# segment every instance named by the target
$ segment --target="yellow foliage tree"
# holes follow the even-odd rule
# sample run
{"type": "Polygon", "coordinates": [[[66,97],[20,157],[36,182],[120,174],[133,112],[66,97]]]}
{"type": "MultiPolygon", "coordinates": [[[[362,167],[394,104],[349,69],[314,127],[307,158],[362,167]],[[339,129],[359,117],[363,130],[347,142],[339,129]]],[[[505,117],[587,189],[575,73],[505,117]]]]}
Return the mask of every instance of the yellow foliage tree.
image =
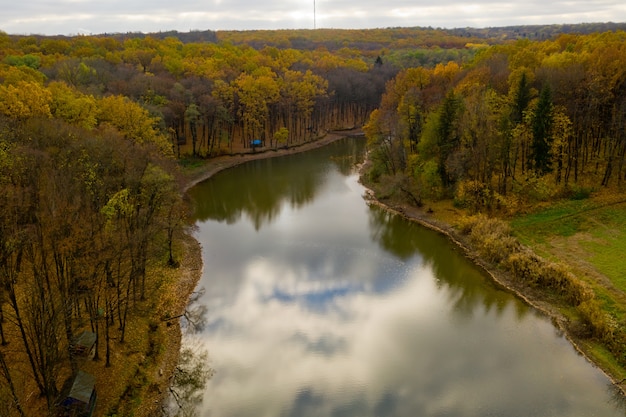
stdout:
{"type": "Polygon", "coordinates": [[[0,85],[0,113],[14,119],[21,120],[37,116],[51,117],[50,106],[52,98],[50,91],[45,88],[40,84],[32,81],[20,81],[13,85],[0,85]]]}
{"type": "Polygon", "coordinates": [[[98,100],[98,120],[99,124],[107,124],[115,127],[123,136],[132,141],[139,144],[153,144],[163,154],[169,156],[173,155],[172,147],[165,135],[158,131],[156,127],[158,122],[156,118],[150,116],[149,112],[138,104],[123,96],[109,96],[98,100]]]}
{"type": "Polygon", "coordinates": [[[265,74],[258,77],[242,73],[235,82],[241,106],[240,110],[242,119],[244,123],[244,128],[248,130],[249,139],[263,127],[269,115],[269,109],[268,105],[277,101],[279,97],[279,87],[275,77],[268,74],[265,74]]]}
{"type": "Polygon", "coordinates": [[[3,79],[3,85],[14,85],[22,81],[34,82],[39,84],[43,84],[46,78],[44,74],[37,70],[24,65],[12,66],[0,67],[0,79],[3,79]]]}
{"type": "Polygon", "coordinates": [[[77,125],[89,129],[94,128],[97,124],[97,106],[96,99],[90,95],[85,95],[75,90],[61,82],[52,82],[48,87],[52,95],[52,101],[50,107],[52,116],[62,119],[71,124],[77,125]]]}

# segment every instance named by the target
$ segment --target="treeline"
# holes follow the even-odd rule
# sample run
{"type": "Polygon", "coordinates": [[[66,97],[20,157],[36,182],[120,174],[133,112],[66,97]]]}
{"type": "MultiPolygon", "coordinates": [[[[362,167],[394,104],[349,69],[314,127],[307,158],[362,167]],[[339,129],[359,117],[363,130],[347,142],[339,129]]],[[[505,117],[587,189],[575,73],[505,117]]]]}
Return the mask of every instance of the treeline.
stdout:
{"type": "Polygon", "coordinates": [[[370,51],[383,49],[396,50],[408,48],[421,49],[436,47],[446,49],[459,49],[464,47],[467,42],[485,42],[492,44],[521,39],[540,40],[551,40],[563,34],[574,34],[581,35],[620,30],[626,30],[626,22],[594,22],[589,23],[533,25],[523,25],[479,28],[471,27],[446,29],[429,27],[398,27],[367,29],[340,29],[334,28],[266,30],[230,31],[195,30],[187,32],[165,31],[150,33],[132,32],[97,35],[116,38],[121,41],[125,39],[150,37],[163,40],[172,36],[184,43],[201,42],[227,42],[235,44],[244,44],[260,49],[270,46],[286,49],[315,50],[321,47],[333,51],[346,48],[370,51]]]}
{"type": "Polygon", "coordinates": [[[563,35],[552,41],[536,42],[522,40],[510,45],[498,45],[483,49],[471,63],[461,66],[453,62],[430,69],[414,68],[403,71],[389,84],[380,108],[373,112],[365,128],[370,144],[374,150],[371,177],[400,176],[410,183],[413,197],[420,198],[454,197],[458,203],[479,210],[506,208],[516,209],[526,202],[535,202],[558,194],[565,195],[606,186],[623,186],[626,172],[626,72],[622,64],[626,58],[626,33],[620,31],[591,35],[563,35]]]}
{"type": "Polygon", "coordinates": [[[344,49],[334,53],[324,49],[309,51],[268,47],[258,50],[245,45],[236,46],[230,43],[184,43],[172,37],[161,40],[149,37],[120,40],[113,37],[79,37],[67,39],[30,37],[14,37],[0,33],[0,79],[4,101],[16,104],[0,108],[0,113],[13,118],[50,109],[53,117],[60,117],[73,124],[77,115],[64,113],[69,106],[87,115],[91,110],[75,103],[106,100],[112,97],[123,97],[140,106],[160,122],[155,128],[167,137],[178,155],[179,145],[188,144],[192,155],[210,156],[247,147],[252,139],[262,140],[265,146],[274,147],[312,139],[328,130],[362,125],[371,110],[378,106],[385,83],[397,73],[397,69],[375,55],[364,55],[361,51],[344,49]],[[52,106],[57,94],[51,88],[62,89],[73,102],[60,107],[52,106]],[[44,100],[38,108],[28,101],[35,95],[44,100]]]}
{"type": "Polygon", "coordinates": [[[521,39],[540,40],[551,40],[563,34],[574,34],[581,35],[597,33],[601,33],[609,31],[626,30],[626,23],[612,22],[596,22],[594,23],[562,24],[540,25],[524,25],[500,27],[474,28],[459,28],[447,30],[448,33],[458,36],[476,37],[488,39],[515,40],[521,39]]]}
{"type": "MultiPolygon", "coordinates": [[[[236,44],[245,44],[260,49],[269,46],[280,48],[290,48],[302,50],[314,50],[320,48],[336,51],[346,48],[364,51],[373,51],[377,53],[382,50],[421,49],[436,47],[446,49],[455,49],[464,48],[467,42],[485,42],[485,35],[470,36],[466,33],[460,34],[441,29],[414,27],[416,28],[399,28],[359,29],[317,29],[313,30],[299,29],[269,31],[265,30],[237,31],[217,31],[217,37],[220,41],[236,44]]],[[[493,37],[494,42],[499,41],[493,37]]]]}

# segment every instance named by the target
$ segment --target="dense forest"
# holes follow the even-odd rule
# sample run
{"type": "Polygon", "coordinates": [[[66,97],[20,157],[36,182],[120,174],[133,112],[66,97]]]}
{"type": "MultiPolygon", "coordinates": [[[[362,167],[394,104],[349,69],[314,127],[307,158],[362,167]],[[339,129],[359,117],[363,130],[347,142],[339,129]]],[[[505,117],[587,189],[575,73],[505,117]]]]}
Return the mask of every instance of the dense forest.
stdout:
{"type": "Polygon", "coordinates": [[[328,129],[361,125],[378,104],[386,82],[395,75],[395,69],[381,60],[374,66],[377,56],[364,56],[360,51],[345,48],[333,53],[325,49],[305,50],[265,47],[259,50],[246,45],[235,46],[231,43],[183,43],[174,37],[161,40],[149,37],[120,40],[110,37],[80,37],[69,40],[29,37],[13,38],[5,35],[0,41],[4,54],[3,87],[0,93],[3,103],[0,113],[12,118],[49,116],[91,129],[106,123],[128,124],[124,128],[142,130],[134,120],[122,120],[117,116],[130,114],[131,108],[170,142],[178,154],[178,145],[190,143],[192,155],[210,156],[245,146],[253,139],[262,140],[267,147],[315,136],[328,129]]]}
{"type": "Polygon", "coordinates": [[[422,198],[455,198],[459,205],[470,205],[473,209],[518,210],[526,203],[535,203],[558,193],[585,193],[596,187],[614,186],[621,190],[626,180],[626,90],[626,32],[619,31],[588,35],[562,35],[552,40],[539,42],[523,40],[482,49],[473,60],[464,65],[453,62],[437,65],[433,68],[416,67],[403,70],[388,84],[380,107],[372,113],[364,129],[375,152],[373,158],[375,165],[370,173],[373,177],[388,176],[402,177],[418,202],[422,198]]]}
{"type": "MultiPolygon", "coordinates": [[[[97,335],[95,358],[103,368],[113,365],[133,332],[152,334],[174,314],[162,292],[168,286],[160,270],[176,267],[185,213],[178,159],[204,158],[250,151],[252,141],[259,140],[266,149],[295,145],[321,137],[330,130],[363,127],[368,139],[372,164],[368,179],[385,185],[387,192],[419,204],[426,199],[454,198],[458,205],[477,211],[511,212],[558,195],[583,195],[595,187],[623,187],[626,177],[626,34],[615,24],[592,25],[442,30],[427,28],[360,30],[205,32],[54,37],[0,35],[0,416],[42,415],[55,408],[65,380],[77,371],[81,362],[74,349],[75,337],[87,329],[97,335]]],[[[117,401],[102,404],[102,415],[120,413],[117,401]]],[[[154,339],[142,351],[143,358],[155,355],[154,339]]]]}

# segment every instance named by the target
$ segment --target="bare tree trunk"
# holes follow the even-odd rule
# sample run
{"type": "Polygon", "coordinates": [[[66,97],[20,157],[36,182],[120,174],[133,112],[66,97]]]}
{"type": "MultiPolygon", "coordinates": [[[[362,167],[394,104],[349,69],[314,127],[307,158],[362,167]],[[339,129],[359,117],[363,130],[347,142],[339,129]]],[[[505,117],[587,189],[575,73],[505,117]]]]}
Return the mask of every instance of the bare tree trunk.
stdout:
{"type": "Polygon", "coordinates": [[[21,405],[16,389],[11,376],[10,371],[3,353],[0,349],[0,374],[6,381],[8,385],[14,405],[18,412],[21,417],[26,417],[21,405]]]}

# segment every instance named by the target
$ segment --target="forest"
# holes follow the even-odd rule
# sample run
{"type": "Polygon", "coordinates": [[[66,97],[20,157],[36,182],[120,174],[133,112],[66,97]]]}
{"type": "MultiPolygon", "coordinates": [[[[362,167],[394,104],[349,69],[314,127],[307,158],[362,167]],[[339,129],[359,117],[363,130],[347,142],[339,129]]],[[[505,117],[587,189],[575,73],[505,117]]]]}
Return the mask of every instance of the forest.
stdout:
{"type": "Polygon", "coordinates": [[[561,35],[553,40],[538,42],[524,40],[482,48],[470,62],[462,65],[456,62],[440,63],[433,68],[417,67],[402,70],[387,86],[379,108],[372,112],[364,129],[372,149],[374,165],[369,174],[374,180],[384,176],[405,184],[401,187],[418,202],[423,199],[454,198],[457,203],[475,210],[507,210],[514,212],[558,193],[564,195],[589,192],[596,187],[612,187],[621,192],[626,178],[626,71],[623,66],[626,58],[626,32],[619,31],[588,35],[561,35]]]}
{"type": "MultiPolygon", "coordinates": [[[[0,35],[0,416],[53,415],[66,380],[85,363],[74,350],[76,337],[86,330],[97,335],[94,358],[98,368],[125,367],[132,369],[121,390],[99,400],[98,415],[119,415],[135,408],[132,383],[144,362],[158,357],[159,332],[176,313],[169,289],[181,255],[186,214],[181,167],[185,162],[250,151],[252,141],[261,141],[264,150],[292,146],[324,136],[327,131],[362,127],[367,137],[371,163],[368,178],[392,194],[421,206],[425,200],[449,199],[473,212],[512,213],[557,196],[586,195],[599,186],[622,192],[626,175],[626,33],[613,24],[562,28],[557,26],[445,31],[431,28],[395,28],[357,31],[335,30],[204,32],[53,37],[0,35]],[[134,367],[127,367],[122,353],[130,350],[140,357],[134,367]],[[136,343],[137,334],[148,334],[147,339],[136,343]]],[[[590,317],[594,316],[585,289],[577,288],[576,301],[590,317]]]]}

